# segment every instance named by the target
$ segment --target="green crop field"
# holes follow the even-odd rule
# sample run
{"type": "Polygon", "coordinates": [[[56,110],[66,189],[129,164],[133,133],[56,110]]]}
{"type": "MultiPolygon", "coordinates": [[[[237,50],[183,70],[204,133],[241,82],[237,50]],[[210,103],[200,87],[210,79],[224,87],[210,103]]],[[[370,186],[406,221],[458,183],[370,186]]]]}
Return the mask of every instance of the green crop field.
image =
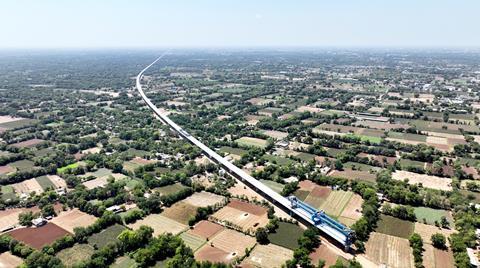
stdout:
{"type": "Polygon", "coordinates": [[[448,211],[439,209],[434,209],[426,207],[415,207],[414,210],[416,217],[418,222],[422,222],[423,224],[423,219],[425,219],[428,224],[434,225],[436,221],[440,224],[442,216],[446,217],[449,222],[450,222],[450,226],[452,226],[453,220],[448,211]]]}
{"type": "Polygon", "coordinates": [[[61,173],[59,174],[66,172],[66,170],[71,169],[73,169],[79,167],[79,166],[85,164],[82,162],[76,162],[74,163],[73,163],[63,167],[57,169],[57,173],[61,173]]]}
{"type": "Polygon", "coordinates": [[[48,188],[53,189],[55,189],[55,186],[50,180],[47,176],[43,176],[36,178],[36,180],[40,185],[44,191],[48,189],[48,188]]]}
{"type": "Polygon", "coordinates": [[[378,225],[376,229],[376,232],[408,239],[413,233],[414,229],[414,223],[409,221],[403,220],[390,216],[385,215],[381,215],[379,222],[378,220],[378,225]]]}
{"type": "Polygon", "coordinates": [[[35,165],[33,161],[27,160],[20,160],[7,164],[10,166],[16,168],[19,172],[28,171],[29,171],[34,168],[35,165]]]}
{"type": "Polygon", "coordinates": [[[17,198],[16,193],[15,195],[14,188],[12,186],[8,185],[6,186],[1,186],[1,190],[2,196],[1,194],[2,200],[4,200],[5,201],[9,199],[12,200],[16,200],[17,198]]]}
{"type": "Polygon", "coordinates": [[[297,155],[294,157],[300,159],[301,161],[308,162],[314,159],[315,159],[316,155],[311,154],[303,152],[302,152],[297,155]]]}
{"type": "Polygon", "coordinates": [[[292,250],[298,247],[298,238],[303,234],[303,230],[297,225],[283,222],[279,222],[279,226],[275,232],[268,235],[268,240],[272,243],[292,250]]]}
{"type": "Polygon", "coordinates": [[[93,235],[88,238],[88,244],[92,246],[96,245],[99,249],[103,247],[109,243],[118,241],[117,237],[122,231],[126,229],[124,226],[116,224],[105,229],[98,233],[93,234],[93,235]]]}
{"type": "Polygon", "coordinates": [[[160,193],[160,195],[168,195],[179,192],[179,191],[184,189],[187,188],[187,187],[179,183],[175,183],[173,184],[161,187],[156,188],[153,190],[160,193]]]}
{"type": "Polygon", "coordinates": [[[236,140],[235,141],[239,146],[246,147],[251,147],[266,148],[268,142],[265,140],[257,138],[249,137],[243,137],[236,140]]]}
{"type": "Polygon", "coordinates": [[[91,246],[87,244],[77,244],[73,246],[74,247],[64,249],[58,252],[56,255],[62,262],[65,266],[70,267],[71,267],[80,262],[89,260],[93,254],[95,249],[91,246]]]}
{"type": "Polygon", "coordinates": [[[284,186],[283,184],[273,181],[269,180],[265,180],[263,179],[259,181],[261,182],[272,189],[273,190],[278,193],[279,193],[283,190],[284,186]]]}

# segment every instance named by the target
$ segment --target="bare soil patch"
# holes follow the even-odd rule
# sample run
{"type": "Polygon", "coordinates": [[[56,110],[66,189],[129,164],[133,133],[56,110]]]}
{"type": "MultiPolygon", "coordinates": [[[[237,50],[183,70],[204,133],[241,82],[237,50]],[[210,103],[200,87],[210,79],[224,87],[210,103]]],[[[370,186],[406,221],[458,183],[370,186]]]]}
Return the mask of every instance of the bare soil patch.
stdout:
{"type": "Polygon", "coordinates": [[[196,207],[203,207],[212,206],[225,202],[225,197],[213,193],[201,191],[203,192],[201,192],[195,193],[184,200],[184,202],[196,207]]]}
{"type": "Polygon", "coordinates": [[[18,215],[22,212],[26,212],[31,211],[34,213],[38,212],[41,210],[37,207],[34,207],[30,208],[17,208],[2,210],[0,210],[0,233],[7,228],[18,225],[18,215]]]}
{"type": "Polygon", "coordinates": [[[6,165],[4,166],[0,166],[0,175],[2,175],[10,173],[15,171],[16,169],[13,167],[6,165]]]}
{"type": "Polygon", "coordinates": [[[370,234],[370,238],[365,245],[366,249],[366,257],[379,264],[385,264],[389,267],[408,268],[414,267],[413,257],[411,248],[407,239],[397,237],[383,234],[375,232],[370,234]]]}
{"type": "Polygon", "coordinates": [[[444,235],[447,239],[447,246],[449,246],[449,242],[448,239],[452,233],[455,233],[455,231],[450,229],[446,229],[437,227],[433,225],[424,224],[422,223],[416,222],[414,228],[414,232],[419,234],[421,236],[424,243],[431,244],[431,237],[433,234],[440,233],[444,235]]]}
{"type": "Polygon", "coordinates": [[[267,208],[254,204],[249,203],[234,199],[233,198],[227,206],[246,212],[252,214],[259,216],[265,215],[268,211],[267,208]]]}
{"type": "Polygon", "coordinates": [[[72,233],[73,233],[74,228],[79,227],[86,227],[92,225],[97,219],[96,217],[81,211],[76,208],[70,210],[61,212],[55,217],[51,221],[51,222],[72,233]]]}
{"type": "Polygon", "coordinates": [[[161,214],[164,216],[183,224],[187,225],[190,218],[196,215],[197,211],[197,207],[190,204],[184,201],[181,201],[176,203],[170,207],[166,208],[161,214]]]}
{"type": "Polygon", "coordinates": [[[188,231],[189,232],[204,238],[209,239],[224,229],[224,227],[218,224],[214,223],[205,220],[201,220],[203,221],[198,222],[193,228],[188,231]]]}
{"type": "Polygon", "coordinates": [[[338,256],[335,252],[325,245],[323,244],[322,244],[309,255],[312,261],[312,264],[318,264],[319,260],[324,260],[325,262],[325,267],[330,267],[330,266],[335,264],[338,258],[338,256]]]}
{"type": "Polygon", "coordinates": [[[293,258],[293,251],[273,244],[269,244],[267,245],[256,245],[254,249],[250,254],[250,256],[245,259],[242,263],[242,265],[264,268],[277,267],[282,267],[286,261],[293,258]]]}
{"type": "Polygon", "coordinates": [[[33,147],[46,141],[44,140],[34,138],[36,139],[32,139],[17,143],[11,145],[11,146],[19,148],[22,148],[33,147]]]}
{"type": "Polygon", "coordinates": [[[23,259],[11,254],[8,250],[7,252],[1,253],[0,256],[0,268],[4,268],[15,267],[19,266],[23,263],[23,259]]]}
{"type": "Polygon", "coordinates": [[[32,192],[39,194],[43,192],[43,188],[41,186],[37,181],[37,180],[33,178],[33,179],[26,180],[22,182],[18,183],[12,184],[12,186],[17,194],[29,194],[32,192]]]}
{"type": "Polygon", "coordinates": [[[166,233],[171,233],[175,235],[187,229],[187,226],[160,214],[151,214],[146,217],[132,224],[130,224],[127,226],[133,229],[137,229],[143,225],[148,225],[154,229],[154,237],[166,233]]]}
{"type": "Polygon", "coordinates": [[[444,178],[436,176],[421,174],[400,170],[396,170],[392,175],[392,179],[403,181],[403,180],[408,179],[409,184],[416,184],[421,183],[424,187],[441,190],[448,191],[452,190],[451,182],[452,184],[452,179],[448,178],[444,178]]]}
{"type": "Polygon", "coordinates": [[[68,234],[70,234],[69,232],[58,226],[50,222],[45,225],[37,228],[22,228],[14,230],[7,233],[17,240],[23,242],[28,245],[34,248],[39,250],[45,246],[50,244],[54,242],[55,240],[68,234]]]}

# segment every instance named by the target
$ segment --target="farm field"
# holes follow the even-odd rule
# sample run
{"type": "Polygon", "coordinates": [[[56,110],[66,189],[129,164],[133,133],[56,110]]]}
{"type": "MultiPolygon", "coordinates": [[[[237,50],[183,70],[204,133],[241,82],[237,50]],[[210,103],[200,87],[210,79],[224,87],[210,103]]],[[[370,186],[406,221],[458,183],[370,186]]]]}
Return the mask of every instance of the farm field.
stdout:
{"type": "Polygon", "coordinates": [[[343,168],[345,169],[341,171],[337,170],[334,170],[330,172],[329,176],[340,178],[343,178],[351,180],[358,180],[373,183],[377,182],[376,181],[376,175],[375,173],[371,173],[368,171],[364,171],[354,170],[347,168],[343,168]]]}
{"type": "Polygon", "coordinates": [[[260,182],[261,182],[272,189],[273,190],[278,193],[279,193],[283,190],[284,186],[283,184],[279,183],[274,181],[261,179],[260,182]]]}
{"type": "Polygon", "coordinates": [[[151,214],[146,217],[133,223],[127,226],[135,230],[139,228],[140,226],[144,225],[148,225],[154,229],[154,237],[165,233],[171,233],[175,235],[178,234],[187,229],[187,225],[182,224],[176,221],[164,216],[160,214],[151,214]]]}
{"type": "Polygon", "coordinates": [[[16,193],[20,195],[23,194],[29,195],[30,193],[34,192],[38,194],[43,193],[43,188],[38,182],[36,179],[32,178],[18,183],[11,184],[11,185],[14,189],[16,193]]]}
{"type": "Polygon", "coordinates": [[[0,210],[0,232],[10,227],[18,225],[18,215],[22,212],[26,212],[30,211],[34,213],[38,212],[41,210],[37,207],[27,208],[29,209],[21,208],[13,208],[4,210],[0,210]]]}
{"type": "Polygon", "coordinates": [[[73,247],[67,248],[60,251],[56,254],[56,258],[57,256],[67,267],[71,267],[80,262],[89,260],[93,254],[94,252],[94,248],[88,244],[75,244],[73,247]]]}
{"type": "Polygon", "coordinates": [[[412,251],[409,244],[409,241],[406,239],[388,235],[375,232],[373,232],[365,245],[366,251],[366,257],[371,260],[378,264],[385,264],[389,267],[408,268],[412,268],[414,267],[412,251]]]}
{"type": "Polygon", "coordinates": [[[194,251],[195,251],[201,247],[202,245],[206,243],[206,239],[205,239],[190,232],[184,232],[180,234],[180,238],[184,241],[184,243],[194,251]]]}
{"type": "Polygon", "coordinates": [[[241,263],[244,265],[263,268],[280,267],[285,264],[286,261],[293,258],[293,251],[270,243],[267,245],[263,245],[257,244],[254,249],[246,259],[241,263]]]}
{"type": "Polygon", "coordinates": [[[35,168],[35,165],[33,161],[27,160],[20,160],[8,164],[8,166],[10,166],[16,168],[16,170],[20,172],[29,171],[34,168],[35,168]]]}
{"type": "Polygon", "coordinates": [[[63,167],[57,169],[57,173],[62,174],[66,172],[67,170],[76,168],[80,166],[81,165],[85,165],[85,163],[81,162],[77,162],[73,163],[63,167]]]}
{"type": "Polygon", "coordinates": [[[414,226],[414,232],[419,234],[422,237],[424,244],[431,244],[431,237],[433,234],[440,233],[444,235],[447,239],[447,243],[445,244],[449,245],[449,241],[448,238],[449,238],[451,234],[457,232],[451,229],[440,228],[435,226],[416,222],[414,226]]]}
{"type": "Polygon", "coordinates": [[[40,176],[42,177],[37,177],[36,180],[43,190],[46,191],[48,189],[54,189],[56,188],[52,181],[46,176],[40,176]]]}
{"type": "Polygon", "coordinates": [[[312,261],[312,264],[317,264],[320,260],[324,260],[325,262],[325,267],[329,267],[332,265],[334,265],[339,257],[332,249],[327,246],[323,244],[322,244],[318,247],[309,255],[312,261]]]}
{"type": "Polygon", "coordinates": [[[23,263],[23,259],[11,254],[9,251],[7,251],[0,254],[0,267],[3,268],[15,267],[19,266],[23,263]]]}
{"type": "Polygon", "coordinates": [[[298,238],[303,234],[303,230],[297,225],[283,222],[279,222],[279,226],[275,233],[269,233],[268,238],[271,243],[293,250],[298,247],[298,238]]]}
{"type": "Polygon", "coordinates": [[[98,233],[96,233],[90,236],[87,240],[89,245],[99,248],[101,248],[105,246],[109,243],[114,243],[119,240],[117,238],[120,233],[127,229],[123,226],[118,224],[115,224],[105,229],[98,233]]]}
{"type": "Polygon", "coordinates": [[[392,179],[397,180],[404,181],[402,180],[408,179],[409,184],[413,184],[412,185],[421,183],[424,187],[434,189],[448,191],[452,190],[451,182],[452,184],[452,179],[448,178],[444,178],[436,176],[431,175],[421,174],[400,170],[396,170],[392,175],[392,179]]]}
{"type": "Polygon", "coordinates": [[[440,223],[442,217],[446,217],[450,224],[450,226],[453,226],[453,217],[452,217],[450,212],[445,210],[428,208],[429,207],[414,207],[414,211],[418,222],[423,222],[425,218],[427,223],[431,225],[435,225],[435,222],[440,223]]]}
{"type": "Polygon", "coordinates": [[[31,140],[27,140],[10,145],[17,148],[28,148],[35,147],[37,145],[41,144],[45,142],[45,140],[37,139],[29,139],[31,140]]]}
{"type": "Polygon", "coordinates": [[[88,214],[79,210],[79,209],[75,208],[70,210],[61,212],[55,217],[51,221],[51,222],[72,233],[74,228],[79,227],[85,227],[89,226],[94,223],[97,219],[96,217],[88,214]]]}
{"type": "Polygon", "coordinates": [[[243,155],[247,153],[246,149],[245,151],[244,149],[231,147],[224,146],[220,148],[219,151],[225,153],[236,155],[241,157],[243,155]]]}
{"type": "Polygon", "coordinates": [[[267,154],[265,154],[262,158],[272,163],[275,163],[280,165],[284,165],[295,164],[296,162],[296,161],[289,158],[283,157],[267,154]]]}
{"type": "Polygon", "coordinates": [[[287,132],[276,131],[272,130],[264,130],[261,132],[265,135],[275,139],[280,140],[287,138],[288,134],[287,132]]]}
{"type": "Polygon", "coordinates": [[[165,209],[161,214],[162,215],[178,222],[182,224],[188,225],[188,223],[189,219],[195,216],[197,212],[197,207],[190,204],[184,201],[180,201],[165,209]]]}
{"type": "Polygon", "coordinates": [[[15,200],[17,199],[17,195],[15,193],[15,189],[10,185],[6,185],[8,186],[0,186],[1,196],[2,200],[4,201],[11,200],[15,200]]]}
{"type": "Polygon", "coordinates": [[[218,258],[221,262],[226,263],[230,262],[235,258],[243,256],[246,248],[250,248],[254,246],[256,242],[255,238],[248,236],[236,231],[228,229],[225,229],[216,235],[206,244],[197,251],[195,253],[195,257],[201,260],[209,260],[213,262],[218,258]]]}
{"type": "Polygon", "coordinates": [[[193,228],[187,231],[189,233],[193,234],[193,235],[201,237],[205,239],[209,239],[224,229],[225,227],[222,226],[218,224],[210,222],[210,221],[203,220],[195,224],[193,228]]]}
{"type": "Polygon", "coordinates": [[[266,226],[268,224],[267,209],[263,207],[256,205],[240,201],[235,200],[231,200],[229,204],[216,212],[211,216],[211,219],[220,223],[230,223],[245,232],[254,233],[256,229],[266,226]]]}
{"type": "Polygon", "coordinates": [[[243,137],[236,140],[235,141],[239,146],[244,147],[251,147],[266,148],[267,144],[267,141],[262,139],[250,137],[243,137]]]}
{"type": "Polygon", "coordinates": [[[157,192],[161,195],[168,195],[179,192],[179,191],[184,189],[188,187],[186,187],[179,183],[175,183],[170,185],[160,187],[153,189],[153,190],[157,192]]]}
{"type": "Polygon", "coordinates": [[[414,223],[404,220],[399,219],[391,216],[385,215],[381,215],[379,222],[378,220],[378,225],[375,231],[379,233],[385,234],[398,237],[407,239],[413,234],[414,228],[414,223]]]}
{"type": "Polygon", "coordinates": [[[52,223],[47,223],[46,225],[36,228],[24,228],[16,229],[12,231],[8,232],[8,234],[17,240],[23,242],[31,247],[36,249],[40,249],[47,245],[51,244],[57,239],[70,233],[56,225],[52,223]]]}
{"type": "Polygon", "coordinates": [[[197,192],[182,201],[186,203],[196,207],[201,207],[214,206],[218,204],[221,204],[225,202],[225,197],[212,193],[204,191],[200,192],[197,192]]]}

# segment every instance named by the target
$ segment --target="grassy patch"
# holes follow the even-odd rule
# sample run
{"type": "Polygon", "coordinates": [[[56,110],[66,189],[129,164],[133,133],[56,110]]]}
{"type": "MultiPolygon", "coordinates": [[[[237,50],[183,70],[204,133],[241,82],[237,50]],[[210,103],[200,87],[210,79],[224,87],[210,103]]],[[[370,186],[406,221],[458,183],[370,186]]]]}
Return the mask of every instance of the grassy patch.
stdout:
{"type": "Polygon", "coordinates": [[[52,189],[55,189],[55,186],[50,180],[47,176],[43,176],[36,178],[36,180],[40,185],[45,192],[48,188],[52,189]]]}
{"type": "Polygon", "coordinates": [[[1,197],[3,201],[9,200],[16,200],[17,198],[16,193],[15,195],[14,189],[12,186],[8,185],[6,186],[1,186],[1,193],[2,193],[1,197]]]}
{"type": "Polygon", "coordinates": [[[415,207],[414,210],[418,222],[419,222],[423,223],[423,219],[425,219],[428,224],[434,225],[436,221],[437,222],[440,223],[441,221],[442,216],[444,216],[448,219],[451,224],[452,220],[448,212],[444,210],[438,209],[434,209],[426,207],[415,207]]]}
{"type": "Polygon", "coordinates": [[[70,267],[82,261],[85,261],[90,259],[94,252],[94,248],[91,246],[87,244],[77,244],[73,246],[74,247],[64,249],[57,253],[56,255],[62,262],[65,266],[70,267]]]}
{"type": "Polygon", "coordinates": [[[297,163],[293,160],[288,158],[277,156],[272,155],[268,154],[265,154],[262,158],[272,163],[275,163],[281,165],[287,165],[297,163]]]}
{"type": "Polygon", "coordinates": [[[265,180],[263,179],[259,181],[261,182],[276,192],[279,193],[283,190],[284,186],[283,184],[273,181],[269,180],[265,180]]]}
{"type": "Polygon", "coordinates": [[[80,162],[75,162],[77,163],[73,163],[63,167],[57,169],[57,173],[60,173],[61,174],[67,171],[67,170],[76,168],[80,166],[80,162]]]}
{"type": "Polygon", "coordinates": [[[34,168],[35,165],[33,161],[27,160],[18,160],[20,161],[16,161],[9,164],[8,165],[17,169],[17,171],[21,172],[25,171],[29,171],[34,168]]]}
{"type": "Polygon", "coordinates": [[[283,222],[279,222],[279,226],[275,233],[269,233],[268,237],[271,243],[290,249],[294,250],[294,249],[298,248],[298,238],[303,234],[303,230],[297,225],[283,222]]]}
{"type": "Polygon", "coordinates": [[[266,147],[268,143],[267,141],[262,139],[249,137],[243,137],[236,140],[235,141],[239,146],[246,147],[251,147],[266,148],[266,147]]]}
{"type": "Polygon", "coordinates": [[[364,135],[350,134],[345,135],[348,137],[354,137],[358,138],[362,141],[369,141],[371,143],[378,144],[380,143],[382,139],[379,137],[364,135]]]}
{"type": "Polygon", "coordinates": [[[224,146],[220,148],[219,151],[225,153],[232,154],[236,155],[241,156],[247,153],[247,151],[243,149],[239,148],[236,148],[224,146]]]}
{"type": "Polygon", "coordinates": [[[179,183],[175,183],[175,184],[165,186],[156,188],[153,190],[160,193],[160,195],[168,195],[176,193],[186,188],[188,188],[187,187],[179,183]]]}
{"type": "Polygon", "coordinates": [[[111,242],[115,242],[118,241],[117,237],[122,231],[126,229],[124,226],[116,224],[107,228],[99,233],[94,234],[88,238],[88,244],[92,246],[96,245],[98,247],[96,248],[101,248],[111,242]]]}
{"type": "Polygon", "coordinates": [[[294,191],[294,195],[299,199],[303,201],[305,200],[310,193],[311,192],[304,190],[299,190],[301,189],[294,191]]]}
{"type": "Polygon", "coordinates": [[[413,233],[414,229],[414,223],[408,221],[385,215],[381,215],[380,221],[379,219],[378,224],[376,232],[408,239],[413,233]]]}

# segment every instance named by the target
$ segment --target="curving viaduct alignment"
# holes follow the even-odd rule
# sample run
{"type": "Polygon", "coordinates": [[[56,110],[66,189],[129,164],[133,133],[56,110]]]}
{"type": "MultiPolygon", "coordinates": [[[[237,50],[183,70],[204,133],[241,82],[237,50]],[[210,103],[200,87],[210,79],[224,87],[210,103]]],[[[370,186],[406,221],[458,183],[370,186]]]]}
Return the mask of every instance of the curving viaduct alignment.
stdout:
{"type": "Polygon", "coordinates": [[[315,226],[335,242],[341,244],[348,251],[352,241],[352,237],[348,235],[343,231],[327,223],[319,223],[315,224],[310,213],[298,206],[293,206],[290,200],[274,191],[270,188],[254,178],[241,169],[225,159],[221,156],[194,137],[170,119],[155,106],[145,94],[142,88],[141,80],[145,71],[167,54],[163,54],[140,72],[136,78],[136,87],[142,98],[147,105],[161,120],[182,137],[202,150],[203,153],[210,159],[220,165],[233,176],[245,183],[245,184],[278,207],[285,211],[298,220],[310,226],[315,226]]]}

